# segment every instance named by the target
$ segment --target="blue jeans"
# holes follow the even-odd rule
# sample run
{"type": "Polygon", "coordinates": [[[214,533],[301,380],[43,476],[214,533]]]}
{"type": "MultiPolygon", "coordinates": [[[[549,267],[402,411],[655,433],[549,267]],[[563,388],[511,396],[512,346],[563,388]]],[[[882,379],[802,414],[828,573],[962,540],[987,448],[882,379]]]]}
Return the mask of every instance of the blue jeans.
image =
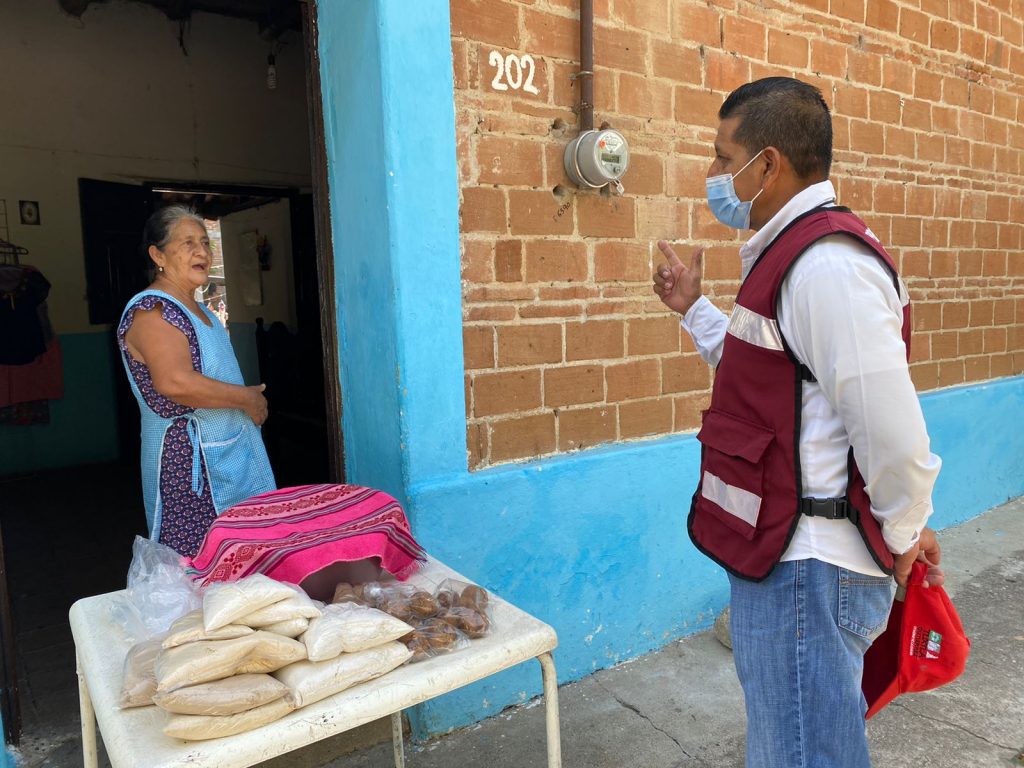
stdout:
{"type": "Polygon", "coordinates": [[[779,563],[770,576],[759,584],[731,577],[731,636],[736,667],[744,693],[747,717],[746,768],[870,768],[865,726],[866,704],[861,691],[863,657],[872,640],[883,631],[892,601],[892,579],[862,575],[818,560],[811,559],[779,563]]]}

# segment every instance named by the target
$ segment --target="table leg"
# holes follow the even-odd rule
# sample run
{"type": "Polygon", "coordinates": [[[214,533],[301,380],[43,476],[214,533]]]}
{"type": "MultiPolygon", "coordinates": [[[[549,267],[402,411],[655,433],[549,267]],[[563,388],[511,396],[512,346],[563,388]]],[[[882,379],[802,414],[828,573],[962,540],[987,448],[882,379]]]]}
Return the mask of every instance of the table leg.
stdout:
{"type": "Polygon", "coordinates": [[[395,768],[404,768],[405,764],[404,757],[404,737],[401,711],[391,714],[392,728],[392,735],[394,754],[395,768]]]}
{"type": "Polygon", "coordinates": [[[553,657],[550,653],[544,653],[537,657],[542,669],[545,705],[548,764],[548,768],[562,768],[561,754],[557,678],[553,657]]]}
{"type": "Polygon", "coordinates": [[[79,690],[83,756],[83,768],[98,768],[98,762],[95,715],[83,670],[76,654],[76,669],[78,678],[79,690]]]}

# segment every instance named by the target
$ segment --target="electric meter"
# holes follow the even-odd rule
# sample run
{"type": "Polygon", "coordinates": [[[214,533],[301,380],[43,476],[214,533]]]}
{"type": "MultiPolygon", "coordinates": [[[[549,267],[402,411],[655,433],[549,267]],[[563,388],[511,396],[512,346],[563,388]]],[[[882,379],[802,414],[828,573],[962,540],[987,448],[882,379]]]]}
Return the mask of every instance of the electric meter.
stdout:
{"type": "Polygon", "coordinates": [[[627,169],[629,160],[629,149],[625,137],[617,131],[609,129],[584,131],[567,145],[564,154],[564,162],[566,171],[571,180],[579,186],[594,188],[600,188],[613,183],[620,195],[623,191],[623,187],[619,180],[627,169]]]}

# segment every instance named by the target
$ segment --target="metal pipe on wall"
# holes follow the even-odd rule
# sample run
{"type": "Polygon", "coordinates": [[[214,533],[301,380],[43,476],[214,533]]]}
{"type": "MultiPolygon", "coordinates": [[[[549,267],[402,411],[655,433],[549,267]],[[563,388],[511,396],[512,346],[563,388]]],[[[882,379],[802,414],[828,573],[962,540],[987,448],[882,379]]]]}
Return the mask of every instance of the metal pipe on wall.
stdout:
{"type": "Polygon", "coordinates": [[[594,108],[593,99],[594,57],[593,37],[594,25],[593,0],[581,0],[580,7],[580,71],[577,76],[580,81],[581,88],[580,105],[580,131],[594,130],[594,108]]]}

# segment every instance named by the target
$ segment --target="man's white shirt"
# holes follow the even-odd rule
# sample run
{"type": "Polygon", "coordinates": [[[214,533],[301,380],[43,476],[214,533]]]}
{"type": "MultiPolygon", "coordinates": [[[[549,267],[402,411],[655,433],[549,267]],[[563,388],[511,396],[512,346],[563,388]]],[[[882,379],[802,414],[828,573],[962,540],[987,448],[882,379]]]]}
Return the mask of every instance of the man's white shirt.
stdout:
{"type": "MultiPolygon", "coordinates": [[[[872,504],[871,512],[880,523],[889,550],[903,554],[914,544],[932,511],[931,493],[942,462],[931,450],[924,419],[910,375],[901,331],[905,291],[896,289],[889,272],[869,248],[846,235],[832,235],[816,242],[797,261],[781,286],[777,309],[780,329],[796,357],[809,367],[818,381],[804,382],[800,450],[804,497],[844,497],[847,484],[847,455],[852,446],[872,504]]],[[[854,525],[848,521],[801,516],[796,531],[781,560],[817,559],[864,574],[883,576],[854,525]]],[[[803,212],[835,202],[834,186],[827,180],[802,190],[740,248],[744,280],[757,258],[785,226],[803,212]]],[[[682,326],[690,335],[701,357],[713,367],[720,361],[729,319],[703,295],[682,318],[682,326]]]]}

